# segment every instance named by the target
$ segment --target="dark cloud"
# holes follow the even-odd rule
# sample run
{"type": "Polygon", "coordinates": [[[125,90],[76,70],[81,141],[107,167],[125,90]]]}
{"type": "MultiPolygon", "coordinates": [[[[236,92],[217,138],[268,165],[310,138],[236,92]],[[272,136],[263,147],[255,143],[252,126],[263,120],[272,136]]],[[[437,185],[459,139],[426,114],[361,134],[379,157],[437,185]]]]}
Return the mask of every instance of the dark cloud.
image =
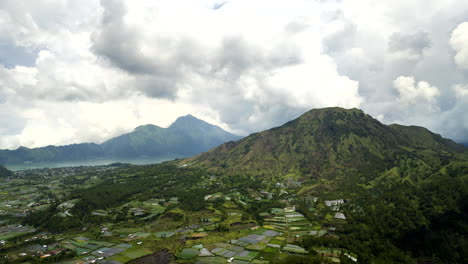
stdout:
{"type": "Polygon", "coordinates": [[[265,64],[265,60],[261,50],[253,47],[241,37],[227,37],[223,39],[219,49],[207,62],[214,66],[212,72],[214,74],[221,74],[225,77],[230,78],[230,81],[237,80],[242,73],[252,67],[265,64]]]}
{"type": "MultiPolygon", "coordinates": [[[[14,113],[0,115],[6,123],[21,119],[23,123],[0,131],[1,136],[10,134],[20,142],[34,141],[37,133],[31,131],[41,129],[44,140],[50,136],[50,127],[59,126],[75,112],[62,119],[59,107],[47,107],[51,105],[84,105],[80,111],[86,111],[89,107],[115,101],[109,113],[147,102],[138,112],[139,117],[155,109],[166,115],[170,107],[202,112],[237,132],[246,133],[281,125],[311,108],[338,105],[345,107],[360,107],[384,122],[421,125],[455,139],[468,141],[466,123],[467,101],[452,90],[455,85],[468,85],[468,71],[462,66],[466,64],[465,29],[452,33],[468,16],[468,5],[462,1],[448,0],[443,3],[436,0],[426,0],[377,2],[370,0],[363,0],[350,5],[341,0],[297,1],[285,3],[240,1],[185,2],[181,0],[143,1],[117,0],[43,1],[3,0],[0,6],[0,107],[12,107],[21,97],[24,104],[14,113]],[[414,84],[395,87],[395,81],[402,77],[414,79],[414,84]],[[439,93],[421,100],[428,86],[437,89],[439,93]],[[438,6],[414,16],[414,9],[433,5],[438,6]],[[158,108],[162,101],[168,108],[158,108]],[[18,133],[19,127],[25,127],[24,132],[18,133]],[[37,101],[42,105],[30,106],[37,101]]],[[[103,115],[106,124],[98,119],[75,130],[82,134],[91,127],[100,126],[101,132],[118,126],[103,115]]],[[[72,134],[66,129],[56,135],[66,141],[72,134]]],[[[99,132],[89,132],[89,139],[99,132]]],[[[129,120],[138,120],[130,115],[129,120]]]]}
{"type": "Polygon", "coordinates": [[[329,21],[327,25],[328,29],[329,30],[333,29],[333,31],[329,33],[327,32],[328,35],[323,39],[323,44],[325,48],[325,52],[330,53],[334,53],[343,51],[350,48],[354,46],[354,40],[356,33],[357,28],[355,24],[344,16],[344,14],[340,11],[335,11],[333,12],[326,12],[322,15],[322,19],[329,21]]]}
{"type": "Polygon", "coordinates": [[[412,54],[416,54],[421,55],[423,51],[431,46],[431,40],[429,36],[429,33],[420,31],[415,33],[407,34],[398,32],[391,35],[388,42],[388,48],[390,52],[407,51],[411,52],[412,54]]]}
{"type": "Polygon", "coordinates": [[[177,90],[177,83],[174,79],[161,76],[149,75],[141,76],[131,83],[135,88],[150,97],[157,98],[165,98],[173,100],[175,99],[175,94],[177,90]]]}
{"type": "Polygon", "coordinates": [[[123,19],[127,11],[123,1],[117,0],[101,0],[101,4],[104,9],[101,28],[93,34],[92,39],[93,43],[92,50],[98,55],[108,59],[111,63],[120,68],[131,73],[142,74],[150,73],[154,71],[154,67],[151,62],[144,57],[139,48],[138,43],[139,37],[136,31],[133,31],[127,28],[123,19]]]}

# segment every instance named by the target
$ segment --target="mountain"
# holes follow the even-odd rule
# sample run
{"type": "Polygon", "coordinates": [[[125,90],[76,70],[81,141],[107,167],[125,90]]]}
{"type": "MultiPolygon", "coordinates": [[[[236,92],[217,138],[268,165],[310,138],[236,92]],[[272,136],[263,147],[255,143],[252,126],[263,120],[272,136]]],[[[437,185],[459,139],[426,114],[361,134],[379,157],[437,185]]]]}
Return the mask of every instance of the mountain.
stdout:
{"type": "Polygon", "coordinates": [[[165,155],[177,157],[187,157],[201,153],[228,141],[241,139],[240,137],[229,133],[218,127],[196,118],[190,115],[180,117],[168,128],[163,128],[153,125],[146,125],[137,127],[133,132],[113,138],[101,144],[87,143],[67,145],[65,146],[50,146],[30,149],[25,147],[21,147],[15,150],[0,150],[0,164],[15,164],[45,162],[60,162],[81,161],[95,159],[130,158],[147,157],[157,157],[165,155]]]}
{"type": "Polygon", "coordinates": [[[105,142],[101,145],[105,153],[112,156],[121,157],[132,157],[140,155],[153,156],[167,154],[176,154],[182,156],[191,156],[206,151],[223,143],[228,141],[240,139],[240,137],[229,133],[218,127],[205,122],[190,115],[179,117],[173,124],[171,124],[167,129],[152,125],[147,125],[138,127],[131,133],[125,134],[105,142]]]}
{"type": "Polygon", "coordinates": [[[77,161],[101,157],[105,155],[100,145],[92,143],[84,143],[80,144],[74,144],[63,146],[49,146],[38,148],[32,148],[20,147],[15,150],[0,150],[0,163],[5,165],[10,164],[32,163],[43,162],[56,162],[77,161]]]}
{"type": "Polygon", "coordinates": [[[315,248],[326,247],[341,247],[359,254],[359,263],[468,263],[468,148],[421,127],[396,125],[385,125],[358,109],[325,108],[312,110],[279,127],[250,135],[236,142],[229,142],[202,154],[177,162],[196,168],[204,168],[214,175],[247,176],[258,181],[278,183],[286,187],[288,192],[304,202],[299,206],[301,213],[317,218],[313,213],[322,206],[308,202],[312,196],[327,199],[344,199],[343,211],[347,218],[345,226],[333,222],[340,234],[339,239],[333,235],[301,241],[315,248]]]}
{"type": "Polygon", "coordinates": [[[186,161],[195,162],[212,169],[222,169],[226,171],[241,172],[270,176],[280,176],[284,175],[301,176],[307,179],[331,179],[357,173],[367,178],[373,177],[379,172],[392,168],[404,159],[420,159],[440,165],[460,153],[464,152],[467,148],[421,127],[396,125],[387,126],[358,109],[342,109],[337,107],[311,110],[298,118],[279,127],[250,135],[236,142],[229,142],[186,161]]]}
{"type": "Polygon", "coordinates": [[[0,165],[0,178],[5,177],[11,176],[13,173],[11,171],[4,167],[0,165]]]}

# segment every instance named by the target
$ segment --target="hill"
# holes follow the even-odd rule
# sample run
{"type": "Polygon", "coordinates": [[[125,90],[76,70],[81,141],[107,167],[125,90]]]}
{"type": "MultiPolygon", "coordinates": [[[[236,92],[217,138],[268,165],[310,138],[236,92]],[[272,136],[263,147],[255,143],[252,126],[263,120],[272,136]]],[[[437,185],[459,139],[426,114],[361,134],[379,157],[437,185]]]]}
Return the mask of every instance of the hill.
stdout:
{"type": "MultiPolygon", "coordinates": [[[[216,262],[229,262],[232,256],[255,263],[355,263],[418,263],[468,263],[468,155],[466,148],[421,127],[383,124],[358,109],[326,108],[313,110],[280,127],[254,134],[235,142],[230,142],[192,158],[145,166],[124,165],[113,168],[92,167],[81,169],[37,170],[38,175],[51,175],[47,177],[31,177],[29,173],[8,182],[5,186],[19,196],[24,194],[16,191],[18,183],[31,185],[44,184],[49,188],[36,188],[49,197],[60,193],[60,200],[50,206],[48,210],[37,210],[26,216],[24,224],[55,232],[61,232],[60,239],[68,243],[67,237],[74,239],[79,235],[78,230],[85,230],[83,235],[102,234],[102,225],[110,226],[116,234],[107,234],[104,241],[121,243],[123,228],[134,234],[150,231],[159,237],[150,235],[144,239],[143,247],[152,247],[152,252],[171,246],[175,257],[193,263],[209,261],[206,256],[198,258],[198,245],[204,245],[216,255],[216,262]],[[203,237],[195,241],[182,239],[187,235],[193,234],[199,226],[203,228],[203,237]],[[75,203],[67,215],[60,204],[69,204],[75,203]],[[183,232],[184,237],[170,235],[183,232]],[[227,256],[220,250],[231,250],[227,256]],[[245,252],[252,255],[248,260],[245,252]]],[[[117,140],[117,144],[137,149],[144,146],[137,141],[146,135],[162,146],[169,138],[164,129],[152,126],[143,126],[117,140]]],[[[210,127],[197,128],[192,117],[185,117],[173,124],[171,129],[188,131],[196,138],[201,138],[199,131],[207,131],[210,127]]],[[[24,252],[15,246],[9,252],[24,252]]],[[[28,202],[22,205],[29,209],[28,202]]]]}
{"type": "Polygon", "coordinates": [[[225,171],[240,172],[268,176],[282,176],[287,175],[300,176],[307,180],[320,179],[333,179],[356,173],[369,179],[381,172],[396,166],[403,160],[411,159],[422,160],[438,167],[466,150],[467,148],[421,127],[396,125],[387,126],[358,109],[326,108],[311,110],[298,118],[279,127],[250,135],[236,142],[229,142],[207,152],[183,162],[194,162],[215,170],[220,168],[225,171]]]}
{"type": "Polygon", "coordinates": [[[7,177],[12,175],[13,173],[11,171],[4,167],[0,165],[0,178],[3,177],[7,177]]]}
{"type": "Polygon", "coordinates": [[[45,162],[61,162],[82,161],[96,159],[129,158],[169,156],[180,157],[186,157],[206,151],[227,141],[240,139],[240,137],[229,133],[218,127],[189,115],[183,117],[179,117],[169,128],[163,128],[153,125],[146,125],[138,127],[131,133],[125,134],[109,140],[101,144],[89,143],[75,144],[63,146],[51,146],[29,149],[31,148],[21,147],[15,150],[0,150],[0,164],[15,164],[45,162]]]}
{"type": "MultiPolygon", "coordinates": [[[[421,263],[466,263],[468,259],[468,154],[467,147],[444,138],[424,128],[415,126],[385,125],[358,109],[326,108],[312,110],[279,127],[250,135],[236,142],[229,142],[207,152],[178,163],[206,169],[214,174],[249,175],[253,179],[286,184],[299,200],[310,201],[311,197],[320,197],[330,199],[343,199],[349,203],[344,210],[348,223],[340,231],[340,237],[312,238],[305,243],[311,248],[327,247],[342,247],[359,254],[359,263],[415,263],[420,257],[421,263]]],[[[304,201],[301,212],[307,215],[317,211],[304,201]]]]}

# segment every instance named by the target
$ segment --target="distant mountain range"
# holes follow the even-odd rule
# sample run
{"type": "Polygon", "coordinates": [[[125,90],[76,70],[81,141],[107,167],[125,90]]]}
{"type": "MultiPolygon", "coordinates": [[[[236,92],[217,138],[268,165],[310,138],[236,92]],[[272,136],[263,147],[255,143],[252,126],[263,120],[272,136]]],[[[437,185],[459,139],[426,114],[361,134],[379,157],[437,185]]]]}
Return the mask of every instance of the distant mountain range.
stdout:
{"type": "Polygon", "coordinates": [[[0,164],[14,164],[48,162],[60,162],[81,161],[93,159],[129,158],[171,156],[172,157],[187,157],[201,153],[226,142],[240,139],[241,137],[227,132],[217,126],[212,125],[191,115],[180,117],[167,128],[163,128],[153,125],[146,125],[137,127],[133,132],[113,138],[101,144],[89,143],[75,144],[63,146],[51,146],[29,149],[31,148],[21,147],[15,150],[0,150],[0,164]]]}

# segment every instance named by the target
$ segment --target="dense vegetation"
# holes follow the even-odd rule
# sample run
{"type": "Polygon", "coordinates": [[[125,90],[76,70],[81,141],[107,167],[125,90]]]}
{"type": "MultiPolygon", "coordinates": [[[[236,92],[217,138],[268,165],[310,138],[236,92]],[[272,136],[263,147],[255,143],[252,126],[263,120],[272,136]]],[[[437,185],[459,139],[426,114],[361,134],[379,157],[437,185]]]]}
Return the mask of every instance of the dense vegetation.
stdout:
{"type": "Polygon", "coordinates": [[[3,166],[0,165],[0,177],[7,177],[12,175],[12,172],[3,166]]]}
{"type": "MultiPolygon", "coordinates": [[[[327,234],[294,236],[291,228],[284,236],[288,242],[300,246],[311,254],[295,255],[281,255],[275,263],[327,263],[331,260],[320,249],[339,249],[341,253],[334,257],[344,263],[355,263],[343,253],[355,255],[360,263],[468,263],[468,155],[466,148],[420,127],[409,127],[397,125],[386,126],[360,111],[329,108],[310,112],[278,128],[254,134],[239,141],[228,143],[194,158],[144,166],[120,165],[111,170],[105,170],[96,176],[86,175],[62,179],[62,186],[76,186],[75,191],[50,195],[53,202],[46,210],[30,211],[23,223],[45,230],[60,232],[80,231],[84,227],[98,228],[107,223],[128,227],[143,225],[181,228],[205,218],[217,218],[210,235],[220,240],[206,238],[211,243],[240,237],[237,225],[249,230],[252,223],[271,228],[272,208],[286,211],[285,207],[292,207],[307,220],[307,228],[317,225],[320,231],[325,230],[327,234]],[[129,212],[132,203],[140,205],[144,201],[160,199],[165,207],[165,214],[136,217],[129,212]],[[339,211],[346,215],[346,220],[334,219],[335,210],[323,204],[326,200],[344,199],[339,211]],[[69,210],[69,216],[64,217],[60,204],[64,201],[76,201],[74,207],[69,210]],[[92,214],[100,210],[106,210],[104,215],[92,214]],[[217,194],[217,198],[207,200],[208,196],[217,194]],[[172,197],[177,197],[176,203],[169,203],[172,197]],[[83,184],[91,184],[84,188],[79,187],[83,184]]],[[[153,250],[165,249],[177,243],[176,239],[167,241],[156,238],[146,240],[153,250]]],[[[275,259],[279,252],[269,248],[273,252],[261,252],[267,256],[275,259]]],[[[173,251],[181,250],[174,246],[173,251]]],[[[195,249],[186,248],[188,252],[195,249]]]]}
{"type": "Polygon", "coordinates": [[[357,173],[366,178],[373,178],[378,173],[399,165],[407,159],[421,160],[437,167],[453,159],[466,148],[420,127],[408,127],[396,125],[388,126],[384,125],[358,109],[347,110],[339,108],[324,108],[326,109],[311,110],[298,118],[279,127],[253,134],[236,142],[230,142],[186,161],[204,165],[211,169],[222,169],[226,172],[233,171],[240,171],[270,177],[290,174],[302,177],[306,180],[323,179],[331,179],[357,173]]]}
{"type": "Polygon", "coordinates": [[[271,179],[285,178],[299,180],[303,186],[298,193],[304,196],[334,196],[338,194],[351,200],[353,206],[347,209],[350,224],[342,230],[344,235],[338,240],[313,240],[305,242],[308,246],[324,244],[343,247],[359,253],[362,263],[412,263],[412,258],[439,259],[453,263],[464,263],[468,261],[468,220],[467,216],[468,196],[468,157],[466,148],[420,127],[395,125],[386,126],[357,109],[347,110],[336,107],[311,111],[283,126],[251,135],[237,142],[224,144],[217,148],[181,163],[194,164],[212,171],[222,171],[227,174],[240,171],[271,179]]]}

